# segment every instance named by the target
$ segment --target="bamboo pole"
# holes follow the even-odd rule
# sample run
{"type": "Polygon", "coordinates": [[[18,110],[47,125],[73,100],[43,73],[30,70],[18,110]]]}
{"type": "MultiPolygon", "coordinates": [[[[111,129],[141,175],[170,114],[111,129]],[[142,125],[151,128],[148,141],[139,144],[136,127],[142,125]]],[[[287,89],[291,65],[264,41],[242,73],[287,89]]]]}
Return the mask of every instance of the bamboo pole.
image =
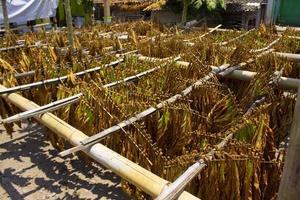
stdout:
{"type": "Polygon", "coordinates": [[[70,4],[70,0],[64,0],[64,5],[66,16],[66,20],[68,31],[68,38],[71,48],[75,48],[74,43],[74,33],[73,29],[72,18],[70,4]]]}
{"type": "Polygon", "coordinates": [[[6,0],[1,0],[2,11],[3,15],[3,19],[6,32],[9,33],[10,31],[9,19],[8,15],[7,10],[6,0]]]}
{"type": "Polygon", "coordinates": [[[300,63],[300,54],[285,53],[283,52],[274,52],[275,55],[279,57],[286,58],[288,60],[298,63],[300,63]]]}
{"type": "Polygon", "coordinates": [[[281,181],[279,189],[278,200],[298,200],[300,196],[300,125],[299,120],[300,122],[300,86],[298,89],[298,96],[296,102],[294,113],[293,121],[291,129],[291,137],[287,151],[286,159],[285,162],[281,181]]]}
{"type": "MultiPolygon", "coordinates": [[[[99,143],[83,151],[102,165],[111,170],[115,173],[121,177],[139,188],[148,194],[153,197],[157,196],[162,190],[168,182],[160,177],[145,169],[108,148],[103,145],[99,143]]],[[[78,146],[82,140],[89,138],[84,133],[76,129],[51,113],[46,113],[40,117],[35,117],[35,119],[48,128],[53,132],[60,136],[64,138],[73,145],[78,146]]],[[[0,95],[5,99],[20,109],[24,111],[35,109],[39,107],[38,105],[31,101],[15,93],[11,93],[13,94],[8,94],[0,95]]],[[[184,191],[179,198],[181,200],[194,200],[199,199],[194,196],[184,191]]],[[[6,88],[0,84],[0,90],[5,90],[6,88]]]]}
{"type": "MultiPolygon", "coordinates": [[[[249,81],[253,79],[257,74],[257,72],[246,71],[242,70],[234,70],[234,71],[224,76],[226,78],[239,80],[244,81],[249,81]]],[[[280,77],[278,83],[279,86],[284,88],[291,89],[298,89],[298,87],[300,83],[300,79],[290,78],[284,77],[280,77]]],[[[212,66],[212,70],[213,69],[216,67],[212,66]]]]}
{"type": "Polygon", "coordinates": [[[296,36],[288,36],[288,38],[293,39],[300,40],[300,37],[296,36]]]}
{"type": "MultiPolygon", "coordinates": [[[[30,71],[21,73],[17,73],[13,76],[17,79],[21,79],[25,77],[34,76],[35,75],[35,71],[33,70],[30,71]]],[[[5,79],[2,77],[0,77],[0,81],[3,81],[5,79]]]]}
{"type": "Polygon", "coordinates": [[[26,46],[25,44],[22,44],[14,46],[0,48],[0,52],[3,51],[13,50],[23,48],[37,48],[41,47],[48,46],[48,44],[37,44],[26,46]]]}

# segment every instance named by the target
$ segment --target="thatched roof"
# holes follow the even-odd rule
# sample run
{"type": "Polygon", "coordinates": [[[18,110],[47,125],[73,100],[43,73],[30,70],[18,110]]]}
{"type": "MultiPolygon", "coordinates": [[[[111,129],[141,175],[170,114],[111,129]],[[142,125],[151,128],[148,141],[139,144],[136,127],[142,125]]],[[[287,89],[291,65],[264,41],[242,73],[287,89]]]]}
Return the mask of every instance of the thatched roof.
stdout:
{"type": "MultiPolygon", "coordinates": [[[[157,1],[155,0],[110,0],[110,3],[111,5],[120,7],[122,10],[131,11],[142,10],[157,1]]],[[[94,3],[103,3],[103,0],[93,0],[94,3]]]]}
{"type": "Polygon", "coordinates": [[[157,1],[153,3],[144,9],[145,10],[153,10],[151,11],[157,10],[161,10],[161,9],[167,2],[167,0],[157,0],[157,1]]]}
{"type": "Polygon", "coordinates": [[[265,0],[227,0],[226,3],[226,11],[229,12],[240,12],[255,11],[257,7],[261,5],[264,1],[265,0]]]}

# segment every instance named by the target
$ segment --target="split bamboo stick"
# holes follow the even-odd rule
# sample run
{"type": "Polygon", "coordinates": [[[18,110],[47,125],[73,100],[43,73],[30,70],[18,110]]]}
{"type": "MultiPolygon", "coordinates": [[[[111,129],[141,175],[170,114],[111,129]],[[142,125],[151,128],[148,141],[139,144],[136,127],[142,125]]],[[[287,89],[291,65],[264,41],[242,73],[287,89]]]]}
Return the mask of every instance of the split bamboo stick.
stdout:
{"type": "Polygon", "coordinates": [[[186,40],[183,41],[186,42],[190,42],[191,40],[200,39],[206,36],[207,35],[211,34],[212,33],[218,29],[223,25],[221,24],[220,24],[215,27],[211,29],[207,32],[199,36],[186,40]]]}
{"type": "Polygon", "coordinates": [[[277,43],[279,42],[282,37],[283,36],[279,36],[278,38],[265,47],[263,48],[257,49],[253,49],[249,51],[252,53],[259,53],[265,51],[269,49],[277,43]]]}
{"type": "Polygon", "coordinates": [[[254,28],[236,37],[226,41],[218,43],[215,43],[215,44],[223,46],[227,45],[227,44],[237,40],[247,35],[256,29],[254,28]]]}
{"type": "MultiPolygon", "coordinates": [[[[99,143],[83,151],[99,163],[112,171],[126,180],[139,188],[148,194],[153,197],[158,196],[167,183],[169,182],[147,170],[127,159],[103,145],[99,143]]],[[[80,141],[88,138],[88,136],[73,127],[54,115],[50,113],[46,113],[40,117],[35,117],[35,119],[48,128],[53,132],[60,136],[64,138],[73,145],[80,145],[80,141]]],[[[39,107],[38,105],[31,101],[15,93],[10,94],[5,94],[1,96],[14,105],[20,109],[24,111],[35,109],[39,107]]],[[[199,199],[194,196],[186,192],[184,192],[180,195],[179,200],[193,200],[199,199]]],[[[0,90],[5,90],[6,88],[0,85],[0,90]]]]}
{"type": "Polygon", "coordinates": [[[0,48],[0,52],[3,51],[13,50],[21,48],[38,48],[46,46],[48,46],[48,44],[42,44],[38,43],[36,44],[25,46],[27,45],[23,44],[13,46],[0,48]]]}
{"type": "Polygon", "coordinates": [[[35,109],[29,110],[15,115],[2,120],[1,119],[1,123],[11,123],[25,119],[31,118],[31,117],[40,115],[45,113],[54,111],[60,108],[65,106],[76,102],[80,100],[80,98],[82,95],[82,93],[79,93],[79,94],[66,98],[53,102],[35,109]]]}
{"type": "MultiPolygon", "coordinates": [[[[13,93],[18,91],[22,91],[29,90],[33,88],[44,86],[51,84],[57,84],[61,82],[64,82],[68,80],[68,76],[66,75],[67,76],[63,76],[56,78],[49,79],[33,83],[21,85],[9,88],[7,88],[4,90],[0,90],[0,95],[2,94],[9,93],[13,93]]],[[[86,75],[86,74],[98,71],[104,68],[114,66],[124,61],[124,59],[121,59],[114,61],[101,67],[97,67],[82,71],[73,74],[77,77],[80,77],[86,75]]]]}

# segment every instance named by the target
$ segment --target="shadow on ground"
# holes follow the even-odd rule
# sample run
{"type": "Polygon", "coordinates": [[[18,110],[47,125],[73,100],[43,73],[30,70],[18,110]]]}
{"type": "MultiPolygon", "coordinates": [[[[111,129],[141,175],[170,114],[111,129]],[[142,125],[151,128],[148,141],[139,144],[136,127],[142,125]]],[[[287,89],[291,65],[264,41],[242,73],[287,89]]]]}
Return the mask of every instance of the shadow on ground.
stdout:
{"type": "Polygon", "coordinates": [[[0,166],[1,186],[11,199],[28,199],[32,194],[41,192],[42,197],[44,193],[41,191],[46,191],[47,195],[46,199],[97,199],[101,198],[108,199],[130,199],[119,186],[120,182],[120,178],[108,170],[105,170],[95,164],[87,164],[82,160],[80,160],[76,157],[69,157],[64,160],[56,156],[59,152],[52,147],[47,139],[45,128],[35,124],[19,130],[19,137],[5,142],[0,141],[0,166]],[[13,165],[16,163],[22,166],[22,163],[27,163],[22,167],[10,166],[9,162],[13,165]],[[82,191],[87,192],[90,196],[81,197],[82,191]],[[27,186],[31,189],[26,188],[27,186]],[[19,188],[21,188],[21,193],[19,188]]]}

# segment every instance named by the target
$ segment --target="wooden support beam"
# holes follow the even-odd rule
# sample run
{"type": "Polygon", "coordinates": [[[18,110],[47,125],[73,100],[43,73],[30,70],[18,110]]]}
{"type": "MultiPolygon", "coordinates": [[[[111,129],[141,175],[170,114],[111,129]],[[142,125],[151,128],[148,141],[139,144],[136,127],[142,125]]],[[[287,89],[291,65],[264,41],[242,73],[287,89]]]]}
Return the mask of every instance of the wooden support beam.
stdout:
{"type": "Polygon", "coordinates": [[[68,30],[68,35],[69,45],[72,47],[70,48],[75,48],[74,38],[74,34],[73,27],[71,11],[70,4],[70,0],[64,0],[64,5],[66,17],[66,21],[68,30]]]}
{"type": "Polygon", "coordinates": [[[293,123],[292,123],[290,139],[285,160],[283,172],[281,181],[279,189],[278,200],[298,200],[300,196],[300,86],[298,89],[298,94],[294,111],[293,123]]]}
{"type": "Polygon", "coordinates": [[[111,23],[111,19],[110,8],[110,0],[103,0],[104,10],[104,23],[111,23]]]}
{"type": "Polygon", "coordinates": [[[7,10],[6,0],[1,0],[1,4],[2,8],[3,18],[5,29],[6,32],[8,33],[10,30],[9,19],[8,15],[7,10]]]}
{"type": "MultiPolygon", "coordinates": [[[[118,175],[124,179],[137,187],[146,193],[153,197],[159,195],[162,190],[168,182],[160,177],[145,169],[140,166],[108,148],[103,145],[98,143],[89,148],[84,151],[86,154],[105,167],[111,170],[118,175]]],[[[35,119],[48,128],[54,133],[64,138],[73,145],[76,146],[82,144],[79,142],[88,138],[84,133],[76,129],[51,113],[46,113],[40,117],[35,117],[35,119]]],[[[7,95],[7,94],[1,96],[14,105],[20,109],[24,111],[35,109],[39,107],[38,105],[31,101],[15,93],[7,95]]],[[[198,199],[198,198],[186,192],[184,192],[180,195],[179,200],[194,200],[198,199]]],[[[6,88],[0,85],[0,90],[5,90],[6,88]]]]}

